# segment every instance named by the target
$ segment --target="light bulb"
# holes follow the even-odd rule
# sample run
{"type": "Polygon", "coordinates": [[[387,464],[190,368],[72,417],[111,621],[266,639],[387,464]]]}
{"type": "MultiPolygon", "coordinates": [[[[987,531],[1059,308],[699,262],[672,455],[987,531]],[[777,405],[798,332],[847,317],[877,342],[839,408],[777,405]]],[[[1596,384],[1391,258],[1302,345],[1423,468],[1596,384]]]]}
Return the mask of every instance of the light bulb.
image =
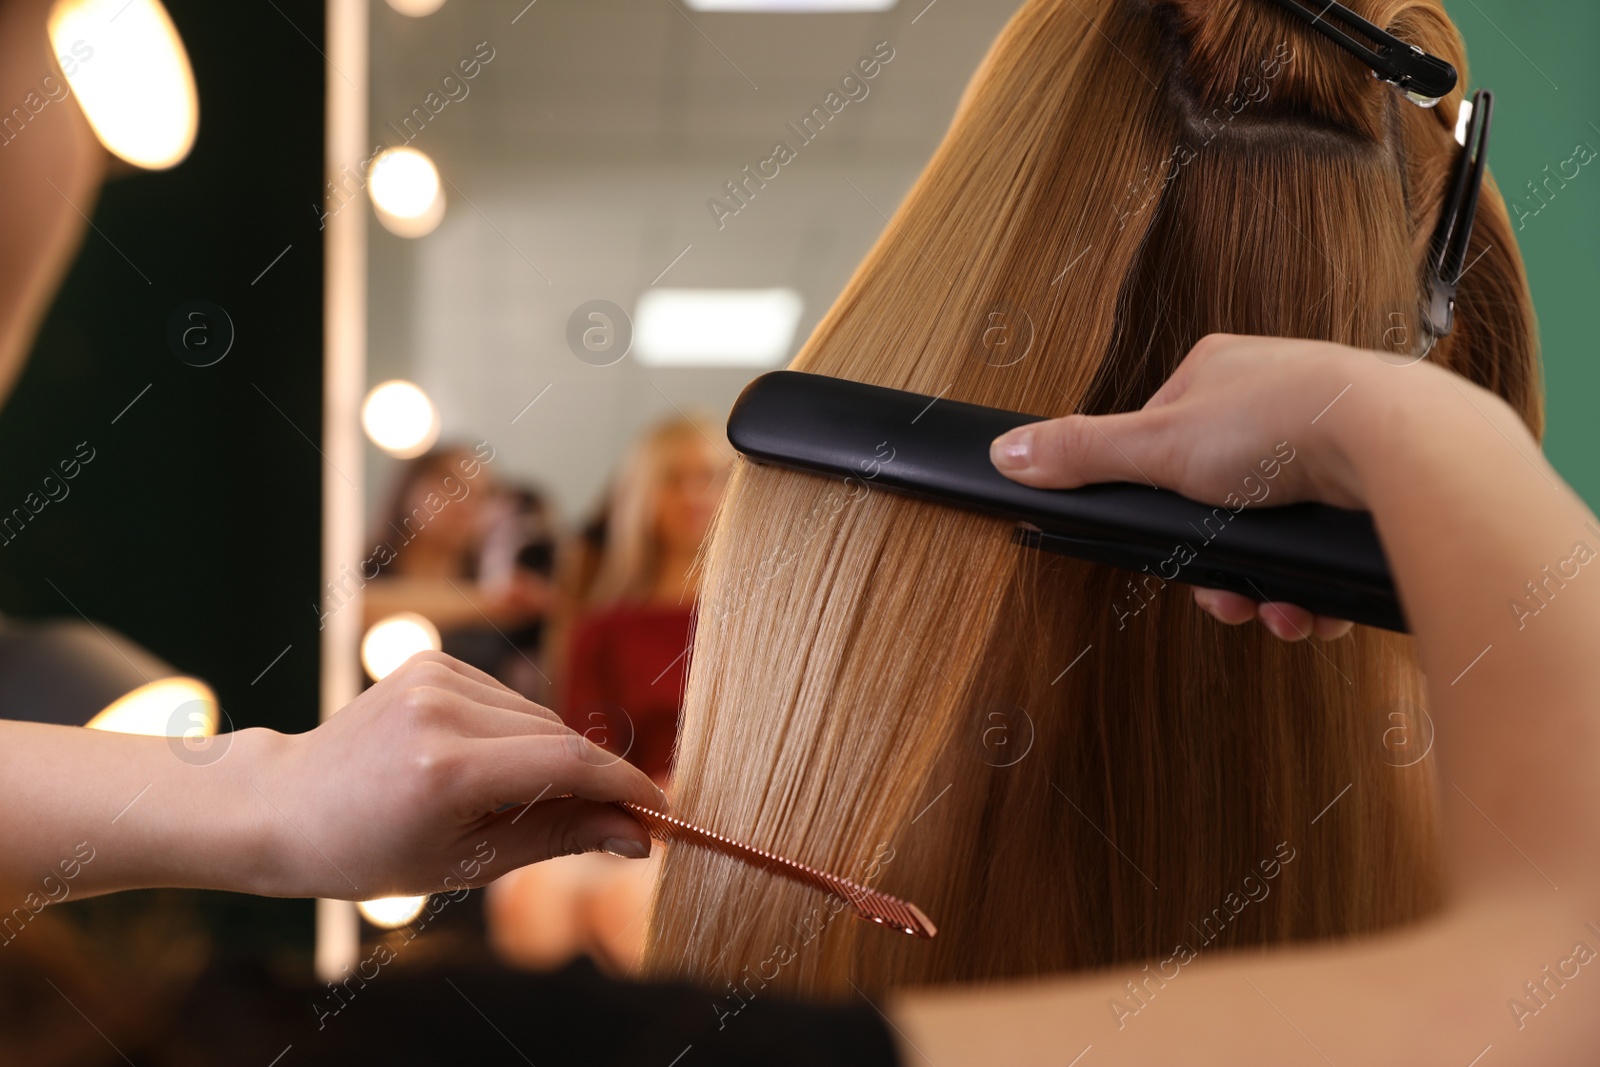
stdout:
{"type": "Polygon", "coordinates": [[[91,128],[107,150],[132,164],[149,169],[165,169],[178,163],[190,152],[198,129],[198,100],[193,74],[180,36],[159,0],[58,0],[48,19],[48,36],[70,86],[91,128]]]}
{"type": "Polygon", "coordinates": [[[433,13],[443,6],[444,0],[388,0],[389,6],[400,14],[412,17],[422,17],[433,13]]]}
{"type": "Polygon", "coordinates": [[[375,680],[381,680],[418,652],[441,649],[441,638],[438,630],[427,618],[414,613],[402,612],[381,619],[368,630],[361,643],[360,656],[367,673],[375,680]]]}
{"type": "Polygon", "coordinates": [[[409,458],[422,454],[436,442],[440,431],[440,420],[436,408],[425,392],[413,383],[402,380],[391,380],[374,387],[368,394],[362,406],[362,424],[370,439],[382,449],[400,458],[409,458]]]}
{"type": "Polygon", "coordinates": [[[402,147],[387,150],[379,154],[371,164],[368,176],[368,190],[380,222],[393,233],[405,237],[422,237],[436,228],[444,215],[445,201],[437,168],[427,155],[414,148],[402,147]]]}
{"type": "Polygon", "coordinates": [[[381,898],[357,903],[357,909],[368,922],[386,929],[394,929],[407,925],[421,914],[428,897],[424,896],[406,896],[381,898]]]}

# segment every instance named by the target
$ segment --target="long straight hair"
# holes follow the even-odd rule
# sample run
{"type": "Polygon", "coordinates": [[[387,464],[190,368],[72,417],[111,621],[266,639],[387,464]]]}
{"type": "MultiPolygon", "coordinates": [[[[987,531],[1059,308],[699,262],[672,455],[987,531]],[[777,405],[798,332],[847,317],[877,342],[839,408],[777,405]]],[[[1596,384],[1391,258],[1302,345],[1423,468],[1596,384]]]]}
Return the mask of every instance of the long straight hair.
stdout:
{"type": "Polygon", "coordinates": [[[667,419],[650,428],[633,446],[620,467],[610,492],[603,557],[586,600],[590,607],[646,600],[658,579],[662,562],[655,516],[671,450],[682,442],[712,441],[722,434],[721,429],[701,419],[680,416],[667,419]]]}
{"type": "MultiPolygon", "coordinates": [[[[1012,543],[1012,524],[806,474],[741,464],[725,497],[710,545],[673,787],[685,817],[918,902],[941,927],[929,943],[858,922],[835,901],[697,850],[670,850],[656,891],[645,969],[707,982],[726,994],[728,1012],[765,990],[828,996],[898,984],[994,979],[1153,959],[1161,975],[1209,950],[1374,931],[1428,914],[1442,899],[1428,724],[1410,639],[1365,627],[1337,642],[1280,643],[1257,626],[1227,627],[1201,613],[1178,583],[1040,554],[1012,543]]],[[[927,169],[797,359],[796,368],[1047,416],[1137,409],[1203,334],[1216,331],[1324,339],[1375,350],[1400,381],[1418,352],[1501,394],[1541,430],[1531,299],[1502,201],[1489,184],[1479,209],[1453,334],[1428,349],[1419,319],[1427,247],[1459,149],[1452,135],[1461,89],[1430,111],[1413,106],[1343,53],[1265,0],[1028,0],[995,42],[927,169]]],[[[1436,0],[1368,0],[1352,4],[1365,17],[1465,70],[1460,39],[1436,0]]],[[[1294,439],[1241,476],[1241,493],[1270,506],[1272,463],[1293,462],[1294,439]]]]}

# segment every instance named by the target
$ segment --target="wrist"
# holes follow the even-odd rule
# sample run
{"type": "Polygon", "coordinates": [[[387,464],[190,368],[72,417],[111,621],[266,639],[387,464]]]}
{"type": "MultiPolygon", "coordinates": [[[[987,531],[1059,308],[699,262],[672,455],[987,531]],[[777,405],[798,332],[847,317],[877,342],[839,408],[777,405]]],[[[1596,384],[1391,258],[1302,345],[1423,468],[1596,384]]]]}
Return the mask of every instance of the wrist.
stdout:
{"type": "Polygon", "coordinates": [[[205,888],[267,896],[294,895],[283,874],[292,848],[286,836],[295,832],[257,787],[256,778],[271,780],[270,767],[283,759],[294,738],[266,728],[251,728],[227,734],[228,749],[212,766],[197,768],[200,824],[212,827],[203,839],[205,869],[197,877],[203,878],[205,888]]]}
{"type": "Polygon", "coordinates": [[[1508,448],[1536,466],[1544,465],[1540,442],[1519,413],[1503,397],[1441,366],[1429,365],[1424,388],[1420,388],[1410,400],[1409,418],[1398,421],[1391,431],[1392,446],[1416,457],[1413,468],[1420,473],[1450,470],[1472,482],[1483,475],[1483,467],[1473,468],[1473,456],[1486,459],[1508,448]]]}
{"type": "Polygon", "coordinates": [[[1441,451],[1448,453],[1461,435],[1489,430],[1464,401],[1471,400],[1491,425],[1520,422],[1502,401],[1441,366],[1427,362],[1399,365],[1389,362],[1378,353],[1339,346],[1319,378],[1320,388],[1332,401],[1313,421],[1313,445],[1319,458],[1316,474],[1320,499],[1370,511],[1395,484],[1415,479],[1441,451]]]}

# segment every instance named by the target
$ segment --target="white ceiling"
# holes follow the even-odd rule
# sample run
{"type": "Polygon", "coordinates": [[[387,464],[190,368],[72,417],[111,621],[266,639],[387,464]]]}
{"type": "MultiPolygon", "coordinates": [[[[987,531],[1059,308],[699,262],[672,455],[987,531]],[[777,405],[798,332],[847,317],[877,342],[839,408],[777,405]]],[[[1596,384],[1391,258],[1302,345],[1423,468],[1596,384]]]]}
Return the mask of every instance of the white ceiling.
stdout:
{"type": "MultiPolygon", "coordinates": [[[[1018,0],[907,0],[880,14],[695,14],[675,0],[450,0],[434,15],[412,20],[373,0],[371,121],[375,142],[396,143],[395,126],[475,50],[494,56],[410,143],[433,157],[446,181],[446,218],[434,234],[409,242],[372,226],[369,328],[372,378],[412,377],[439,402],[447,436],[493,441],[501,472],[543,485],[569,519],[582,516],[637,429],[677,408],[721,417],[755,369],[645,369],[629,358],[606,368],[583,363],[566,347],[566,319],[582,302],[605,298],[629,311],[649,285],[703,287],[790,286],[805,300],[796,348],[832,301],[938,143],[968,78],[1018,0]],[[786,128],[816,106],[881,41],[894,50],[861,99],[850,103],[807,145],[786,128]],[[743,168],[768,158],[780,139],[798,156],[719,229],[706,202],[743,168]]],[[[388,470],[374,454],[374,493],[388,470]]]]}

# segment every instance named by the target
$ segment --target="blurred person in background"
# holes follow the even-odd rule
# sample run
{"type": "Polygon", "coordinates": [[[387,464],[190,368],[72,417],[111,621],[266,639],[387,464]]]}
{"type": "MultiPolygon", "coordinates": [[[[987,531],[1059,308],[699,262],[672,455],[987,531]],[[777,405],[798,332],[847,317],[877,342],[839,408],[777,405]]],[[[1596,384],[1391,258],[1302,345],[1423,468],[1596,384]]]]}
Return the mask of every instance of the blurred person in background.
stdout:
{"type": "Polygon", "coordinates": [[[540,690],[536,654],[541,622],[550,605],[548,522],[543,502],[532,490],[503,491],[488,468],[494,452],[488,446],[442,445],[403,463],[372,540],[378,575],[365,586],[365,625],[403,611],[423,615],[439,629],[444,651],[491,674],[529,695],[540,690]]]}
{"type": "Polygon", "coordinates": [[[725,483],[730,462],[714,443],[723,431],[708,422],[678,418],[656,425],[634,445],[616,477],[608,506],[604,549],[590,590],[578,612],[566,658],[564,691],[556,709],[570,726],[643,769],[658,781],[666,780],[686,672],[686,652],[692,636],[692,613],[698,585],[695,563],[725,483]]]}
{"type": "MultiPolygon", "coordinates": [[[[637,441],[615,477],[604,511],[604,547],[584,602],[577,608],[570,634],[558,714],[575,730],[664,783],[670,764],[685,679],[698,581],[696,562],[726,481],[730,461],[715,442],[724,438],[721,427],[696,419],[677,418],[656,425],[637,441]]],[[[564,858],[515,871],[496,883],[485,900],[492,945],[510,963],[540,969],[554,968],[579,955],[587,955],[614,974],[631,972],[643,943],[644,917],[657,863],[629,864],[615,857],[591,854],[564,858]]]]}
{"type": "Polygon", "coordinates": [[[504,634],[510,644],[498,670],[491,672],[517,691],[543,705],[552,704],[555,695],[548,663],[549,619],[560,593],[552,591],[558,536],[554,515],[540,492],[528,486],[506,486],[489,501],[488,520],[479,559],[478,583],[486,590],[541,587],[546,611],[504,634]]]}
{"type": "Polygon", "coordinates": [[[558,540],[553,571],[553,602],[543,636],[544,668],[552,689],[551,699],[544,702],[555,708],[555,694],[565,692],[565,674],[573,626],[587,603],[603,559],[613,487],[608,484],[603,491],[599,503],[572,536],[558,540]]]}

